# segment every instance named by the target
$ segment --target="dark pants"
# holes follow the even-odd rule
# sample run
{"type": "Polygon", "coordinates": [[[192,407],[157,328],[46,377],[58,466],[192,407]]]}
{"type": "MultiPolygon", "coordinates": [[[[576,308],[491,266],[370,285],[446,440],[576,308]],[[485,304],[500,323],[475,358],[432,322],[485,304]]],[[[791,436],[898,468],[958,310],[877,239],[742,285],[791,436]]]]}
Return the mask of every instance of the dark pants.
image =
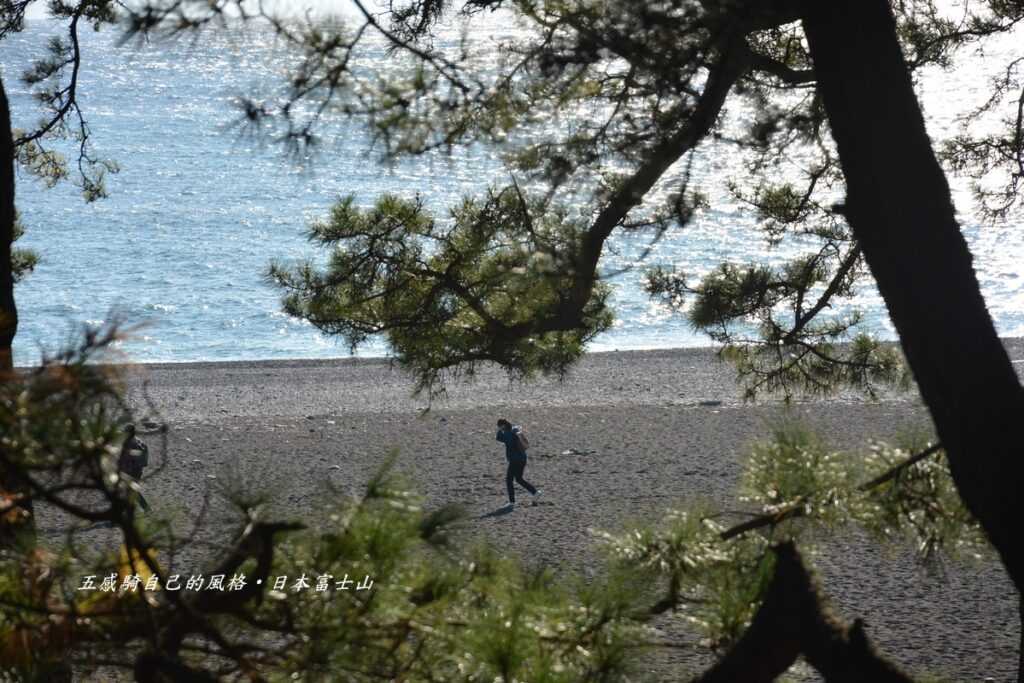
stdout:
{"type": "Polygon", "coordinates": [[[517,482],[532,494],[536,494],[536,488],[526,481],[523,477],[526,464],[526,459],[509,461],[508,466],[506,479],[509,501],[514,504],[515,500],[513,481],[517,482]]]}
{"type": "Polygon", "coordinates": [[[138,506],[144,511],[148,511],[150,507],[146,499],[139,489],[139,477],[134,477],[124,472],[124,476],[129,479],[129,484],[128,493],[129,497],[134,499],[138,506]]]}

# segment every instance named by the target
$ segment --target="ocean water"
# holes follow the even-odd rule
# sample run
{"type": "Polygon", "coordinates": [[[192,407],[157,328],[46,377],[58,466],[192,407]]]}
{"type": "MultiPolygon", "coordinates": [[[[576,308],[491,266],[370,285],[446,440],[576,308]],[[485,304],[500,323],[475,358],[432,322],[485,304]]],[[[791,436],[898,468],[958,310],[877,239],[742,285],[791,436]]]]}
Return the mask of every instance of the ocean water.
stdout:
{"type": "MultiPolygon", "coordinates": [[[[280,312],[280,293],[262,278],[270,258],[293,260],[315,255],[303,234],[310,221],[322,216],[339,196],[351,193],[365,206],[382,192],[421,196],[441,216],[460,197],[506,179],[497,151],[478,147],[382,166],[359,122],[338,121],[326,130],[325,143],[317,159],[298,162],[285,158],[280,149],[245,136],[229,124],[237,117],[232,98],[272,87],[294,57],[264,33],[215,32],[202,40],[119,46],[115,29],[83,34],[84,61],[78,88],[97,154],[117,161],[122,171],[108,178],[109,198],[87,205],[70,182],[50,189],[20,172],[16,200],[28,233],[18,244],[38,251],[43,262],[16,290],[21,318],[15,358],[23,366],[37,361],[43,351],[56,351],[84,323],[97,324],[117,314],[138,327],[122,347],[126,360],[154,362],[333,357],[349,355],[345,345],[280,312]]],[[[592,350],[707,346],[708,338],[693,331],[684,318],[649,300],[641,286],[644,265],[671,265],[698,276],[722,262],[779,261],[801,251],[797,243],[764,258],[764,244],[752,230],[754,216],[725,192],[726,180],[743,172],[739,158],[722,144],[702,148],[693,167],[693,184],[710,196],[712,206],[686,227],[670,229],[641,262],[649,236],[615,235],[602,265],[615,287],[616,327],[593,342],[592,350]]],[[[973,215],[967,182],[954,180],[955,197],[986,299],[1002,336],[1024,336],[1024,237],[1019,216],[1001,225],[981,225],[973,215]]],[[[984,98],[987,78],[1002,66],[998,50],[972,60],[956,72],[931,72],[922,77],[921,92],[933,137],[940,138],[956,131],[956,116],[984,98]]],[[[29,126],[39,115],[25,86],[17,78],[60,25],[38,18],[0,44],[0,66],[11,102],[14,125],[29,126]]],[[[866,312],[864,329],[884,339],[895,335],[875,289],[866,282],[852,303],[866,312]]],[[[379,339],[362,349],[359,355],[384,356],[389,350],[379,339]]],[[[378,68],[395,68],[382,53],[378,68]]],[[[513,29],[495,24],[494,33],[513,29]]]]}

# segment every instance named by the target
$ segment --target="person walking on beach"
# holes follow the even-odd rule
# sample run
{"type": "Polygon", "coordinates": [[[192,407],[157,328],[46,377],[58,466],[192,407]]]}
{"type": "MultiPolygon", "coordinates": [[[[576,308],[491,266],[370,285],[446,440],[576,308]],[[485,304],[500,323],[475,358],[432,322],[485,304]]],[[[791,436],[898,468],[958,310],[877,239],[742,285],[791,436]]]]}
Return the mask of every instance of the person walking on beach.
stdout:
{"type": "Polygon", "coordinates": [[[498,429],[496,440],[505,444],[508,467],[506,477],[506,482],[509,502],[507,507],[511,508],[515,507],[515,493],[513,483],[517,482],[530,492],[535,502],[541,492],[523,478],[525,467],[527,463],[527,455],[526,451],[528,444],[520,426],[513,426],[507,419],[499,419],[497,423],[498,429]]]}
{"type": "Polygon", "coordinates": [[[139,505],[144,511],[149,509],[149,504],[140,490],[140,482],[144,469],[148,464],[148,446],[136,436],[136,430],[134,424],[127,424],[124,428],[126,435],[118,461],[118,471],[127,477],[129,489],[133,491],[137,499],[139,505]]]}

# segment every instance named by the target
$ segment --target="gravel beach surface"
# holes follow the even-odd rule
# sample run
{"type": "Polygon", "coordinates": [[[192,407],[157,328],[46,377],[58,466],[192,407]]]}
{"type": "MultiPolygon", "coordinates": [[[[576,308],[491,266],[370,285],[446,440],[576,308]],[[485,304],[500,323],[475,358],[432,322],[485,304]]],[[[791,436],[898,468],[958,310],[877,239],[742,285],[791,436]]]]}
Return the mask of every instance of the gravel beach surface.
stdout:
{"type": "MultiPolygon", "coordinates": [[[[593,529],[620,531],[633,521],[655,521],[672,505],[700,498],[733,510],[740,467],[752,443],[767,437],[772,424],[786,415],[801,417],[839,449],[865,451],[872,439],[892,439],[910,430],[931,429],[927,414],[914,393],[883,393],[876,402],[854,394],[784,405],[775,399],[743,403],[731,369],[706,348],[590,354],[565,378],[514,384],[499,369],[482,368],[472,380],[452,385],[442,400],[411,396],[412,380],[385,360],[277,361],[123,366],[129,395],[141,423],[167,423],[166,452],[154,425],[139,430],[150,445],[151,468],[144,488],[155,509],[198,511],[207,489],[234,475],[272,490],[284,514],[315,521],[323,508],[326,481],[340,491],[358,492],[393,449],[398,451],[396,464],[431,506],[461,502],[469,513],[462,531],[468,539],[484,539],[529,563],[591,573],[600,567],[593,529]],[[544,490],[539,504],[504,512],[504,451],[493,435],[499,416],[526,426],[532,443],[526,478],[544,490]]],[[[884,548],[854,532],[824,543],[814,561],[823,587],[841,618],[865,620],[867,634],[881,651],[909,671],[941,675],[956,681],[1015,681],[1020,629],[1017,594],[998,562],[945,565],[942,574],[928,573],[916,564],[910,548],[884,548]]],[[[686,680],[714,660],[680,618],[665,617],[658,624],[665,638],[681,646],[653,652],[644,663],[653,680],[686,680]]],[[[62,520],[40,510],[41,531],[57,537],[62,520]]],[[[98,530],[81,535],[99,547],[110,541],[110,531],[98,530]]],[[[183,558],[182,573],[202,572],[202,558],[183,558]]],[[[1024,342],[1007,340],[1012,359],[1024,359],[1024,342]]],[[[795,680],[818,680],[807,667],[796,667],[795,680]]]]}

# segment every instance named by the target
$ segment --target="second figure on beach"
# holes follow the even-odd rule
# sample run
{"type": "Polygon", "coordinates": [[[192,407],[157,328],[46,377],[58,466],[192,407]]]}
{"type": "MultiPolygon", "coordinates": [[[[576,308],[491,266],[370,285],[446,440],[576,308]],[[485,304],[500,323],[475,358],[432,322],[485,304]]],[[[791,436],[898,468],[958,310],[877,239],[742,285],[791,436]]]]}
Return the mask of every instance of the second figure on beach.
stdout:
{"type": "Polygon", "coordinates": [[[148,464],[148,446],[136,436],[136,427],[132,424],[128,424],[123,428],[126,435],[117,464],[119,472],[125,476],[130,494],[136,500],[138,505],[145,511],[149,509],[149,505],[142,493],[140,483],[144,469],[148,464]]]}
{"type": "Polygon", "coordinates": [[[509,501],[507,506],[511,508],[515,506],[515,500],[514,481],[518,483],[531,493],[535,503],[541,492],[524,479],[524,473],[527,462],[527,452],[528,442],[522,432],[521,427],[512,425],[510,421],[503,418],[497,421],[498,430],[496,440],[505,444],[508,467],[506,477],[507,492],[509,501]]]}

